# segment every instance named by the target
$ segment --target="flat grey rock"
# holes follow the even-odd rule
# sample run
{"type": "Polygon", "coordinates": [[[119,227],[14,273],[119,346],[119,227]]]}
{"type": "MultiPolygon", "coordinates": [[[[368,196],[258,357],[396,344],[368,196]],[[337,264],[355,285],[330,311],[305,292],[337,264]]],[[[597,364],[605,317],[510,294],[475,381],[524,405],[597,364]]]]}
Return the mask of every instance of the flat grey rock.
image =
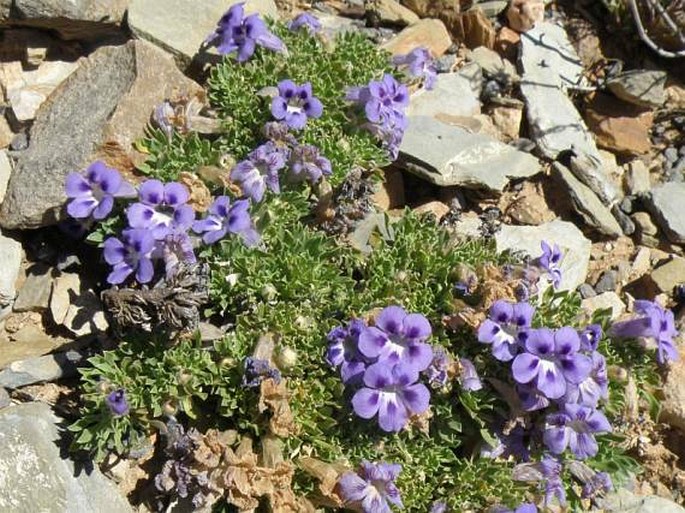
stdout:
{"type": "Polygon", "coordinates": [[[511,178],[528,177],[540,172],[539,162],[534,156],[520,151],[485,135],[471,133],[461,128],[444,123],[434,118],[423,116],[409,117],[409,125],[406,131],[400,148],[399,165],[416,175],[440,186],[452,186],[456,185],[469,188],[481,188],[501,192],[511,178]]]}
{"type": "Polygon", "coordinates": [[[14,24],[43,28],[56,31],[64,39],[95,39],[118,32],[130,0],[1,0],[0,5],[0,21],[7,20],[14,24]]]}
{"type": "Polygon", "coordinates": [[[37,383],[55,381],[63,378],[75,376],[77,372],[77,365],[84,360],[84,355],[75,351],[67,351],[67,352],[50,355],[29,358],[11,363],[8,367],[0,370],[0,387],[4,387],[9,389],[13,389],[37,383]]]}
{"type": "Polygon", "coordinates": [[[509,81],[519,81],[519,77],[513,64],[508,60],[504,59],[496,52],[486,47],[482,46],[474,49],[468,54],[468,58],[480,66],[487,77],[498,78],[506,77],[509,81]]]}
{"type": "Polygon", "coordinates": [[[645,198],[646,206],[665,233],[671,242],[680,244],[685,243],[685,211],[683,202],[685,198],[685,183],[679,182],[669,182],[652,189],[651,193],[645,198]]]}
{"type": "Polygon", "coordinates": [[[31,268],[27,278],[18,293],[13,306],[13,311],[18,312],[36,311],[38,312],[46,310],[49,306],[50,296],[52,292],[52,277],[51,270],[44,266],[36,265],[31,268]]]}
{"type": "Polygon", "coordinates": [[[125,157],[133,154],[132,143],[143,135],[154,107],[174,92],[193,92],[197,85],[178,70],[170,56],[152,45],[143,41],[131,41],[124,45],[101,47],[90,55],[57,89],[39,108],[31,132],[31,145],[19,154],[0,211],[0,226],[10,229],[31,229],[54,224],[64,218],[66,197],[64,191],[64,182],[68,172],[84,169],[99,157],[99,148],[107,142],[110,154],[113,147],[120,148],[125,157]]]}
{"type": "Polygon", "coordinates": [[[0,510],[4,513],[105,513],[133,513],[131,507],[112,482],[108,481],[96,467],[89,469],[77,469],[73,461],[61,457],[60,424],[63,420],[55,416],[47,404],[36,402],[11,406],[0,411],[0,510]]]}
{"type": "Polygon", "coordinates": [[[625,489],[621,489],[616,492],[610,494],[601,500],[599,504],[606,513],[685,513],[685,508],[665,498],[654,496],[638,496],[625,489]]]}
{"type": "Polygon", "coordinates": [[[607,82],[609,90],[622,100],[645,108],[659,107],[665,102],[666,98],[664,86],[667,78],[667,73],[663,71],[635,70],[631,70],[622,73],[614,77],[607,82]]]}
{"type": "Polygon", "coordinates": [[[0,202],[1,204],[5,196],[9,180],[11,176],[12,172],[12,165],[8,156],[6,150],[0,150],[0,202]]]}
{"type": "Polygon", "coordinates": [[[19,275],[22,258],[22,247],[19,241],[6,236],[0,231],[0,267],[0,308],[9,305],[14,301],[16,294],[15,283],[19,275]]]}
{"type": "Polygon", "coordinates": [[[482,73],[477,65],[469,65],[467,70],[462,69],[458,72],[439,74],[435,86],[432,90],[420,89],[411,96],[411,100],[406,112],[410,117],[417,116],[470,116],[481,113],[480,93],[482,82],[482,73]]]}
{"type": "Polygon", "coordinates": [[[495,236],[497,251],[502,252],[506,250],[521,252],[533,258],[539,257],[542,253],[540,242],[544,241],[551,245],[558,244],[563,254],[563,258],[560,267],[562,274],[560,290],[574,290],[586,281],[590,257],[591,243],[574,224],[560,220],[556,220],[539,226],[514,226],[504,225],[495,236]]]}
{"type": "Polygon", "coordinates": [[[521,91],[526,104],[526,111],[532,137],[542,154],[549,159],[556,160],[562,152],[571,151],[575,156],[572,171],[583,183],[589,187],[606,203],[612,203],[618,194],[606,175],[599,151],[581,116],[563,88],[579,83],[583,70],[580,60],[570,44],[563,28],[544,21],[528,32],[521,34],[521,52],[519,64],[521,75],[521,91]]]}
{"type": "MultiPolygon", "coordinates": [[[[222,15],[237,1],[233,0],[179,0],[131,0],[128,12],[128,25],[136,36],[149,41],[174,55],[184,64],[188,64],[197,53],[205,40],[215,29],[222,15]]],[[[257,13],[278,20],[278,11],[274,0],[246,0],[245,9],[246,14],[257,13]]]]}
{"type": "Polygon", "coordinates": [[[574,208],[587,224],[603,234],[612,237],[618,237],[622,235],[623,231],[621,227],[608,208],[597,196],[591,189],[578,180],[568,168],[557,162],[553,166],[554,173],[563,183],[570,196],[574,208]]]}

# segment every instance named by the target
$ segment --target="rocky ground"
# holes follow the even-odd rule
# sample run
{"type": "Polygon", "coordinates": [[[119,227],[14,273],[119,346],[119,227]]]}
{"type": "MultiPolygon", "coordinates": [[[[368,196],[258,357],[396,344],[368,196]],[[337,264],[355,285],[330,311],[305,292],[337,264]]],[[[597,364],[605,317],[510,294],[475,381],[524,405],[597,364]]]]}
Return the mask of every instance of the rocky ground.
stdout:
{"type": "MultiPolygon", "coordinates": [[[[386,180],[373,197],[379,209],[391,212],[408,207],[432,214],[462,238],[494,236],[499,251],[511,249],[536,257],[542,240],[557,242],[567,255],[562,268],[566,289],[579,289],[586,312],[610,308],[615,319],[631,311],[634,299],[654,299],[674,309],[682,332],[685,295],[685,69],[682,60],[663,59],[643,45],[620,20],[597,21],[608,12],[599,2],[477,1],[448,2],[425,0],[327,1],[310,5],[274,0],[248,0],[247,8],[277,19],[310,9],[321,21],[328,36],[344,30],[360,31],[395,55],[425,45],[437,59],[439,74],[436,89],[416,91],[409,110],[410,121],[396,165],[385,171],[386,180]]],[[[49,511],[61,512],[132,511],[126,499],[145,470],[118,465],[101,472],[64,458],[52,440],[60,438],[61,416],[72,416],[79,402],[73,392],[78,367],[91,354],[108,345],[107,324],[94,277],[74,269],[87,269],[98,256],[69,242],[54,224],[64,219],[64,176],[100,158],[132,176],[145,157],[134,144],[143,135],[153,108],[169,96],[200,92],[208,57],[198,49],[231,2],[226,0],[119,0],[98,3],[25,0],[0,0],[0,261],[0,510],[8,512],[49,511]]],[[[662,394],[660,423],[641,434],[635,446],[649,471],[629,490],[622,490],[607,502],[605,511],[681,511],[685,495],[685,355],[668,369],[662,394]]]]}

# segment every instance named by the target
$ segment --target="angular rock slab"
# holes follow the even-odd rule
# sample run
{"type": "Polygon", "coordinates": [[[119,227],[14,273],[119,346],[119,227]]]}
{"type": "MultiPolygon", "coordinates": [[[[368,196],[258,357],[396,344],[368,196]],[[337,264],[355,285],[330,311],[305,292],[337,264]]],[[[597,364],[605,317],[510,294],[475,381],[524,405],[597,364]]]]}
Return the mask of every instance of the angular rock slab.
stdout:
{"type": "Polygon", "coordinates": [[[549,223],[537,226],[503,226],[495,236],[497,251],[502,252],[507,250],[523,253],[533,258],[538,258],[542,254],[541,242],[546,241],[549,245],[558,244],[562,252],[563,258],[560,266],[562,274],[560,290],[574,290],[586,280],[590,258],[591,243],[574,224],[560,220],[556,220],[549,223]]]}
{"type": "Polygon", "coordinates": [[[14,301],[16,294],[15,283],[19,275],[22,258],[23,253],[21,243],[14,239],[6,236],[0,232],[0,308],[10,305],[14,301]]]}
{"type": "Polygon", "coordinates": [[[652,214],[671,242],[679,244],[685,243],[685,208],[684,204],[685,194],[685,183],[673,182],[668,182],[653,189],[649,195],[645,198],[646,206],[652,214]]]}
{"type": "Polygon", "coordinates": [[[95,465],[93,469],[76,469],[72,460],[61,458],[60,447],[56,444],[60,439],[58,426],[63,420],[55,416],[48,405],[38,402],[10,406],[0,412],[0,511],[7,513],[49,512],[54,513],[92,513],[96,512],[119,513],[132,513],[132,509],[113,483],[107,480],[95,465]]]}
{"type": "MultiPolygon", "coordinates": [[[[192,60],[206,39],[215,29],[222,15],[237,1],[233,0],[171,0],[131,0],[128,12],[128,24],[131,30],[136,36],[151,42],[176,56],[185,66],[192,60]]],[[[275,19],[279,17],[277,8],[273,0],[247,0],[244,7],[246,14],[256,13],[275,19]]]]}
{"type": "Polygon", "coordinates": [[[37,27],[56,31],[64,39],[81,39],[92,40],[117,32],[124,17],[129,0],[0,0],[0,23],[4,21],[17,25],[37,27]]]}
{"type": "Polygon", "coordinates": [[[612,493],[599,500],[599,505],[605,513],[685,513],[685,508],[667,499],[656,496],[638,496],[625,489],[621,489],[612,493]]]}
{"type": "Polygon", "coordinates": [[[663,71],[637,70],[631,70],[614,77],[607,82],[608,89],[619,98],[625,101],[639,106],[648,108],[661,106],[666,101],[665,86],[667,78],[667,73],[663,71]]]}
{"type": "Polygon", "coordinates": [[[455,73],[438,74],[435,86],[432,90],[420,89],[412,95],[407,111],[408,116],[428,116],[440,118],[440,116],[470,116],[481,113],[480,95],[482,80],[482,73],[477,65],[472,64],[455,73]]]}
{"type": "Polygon", "coordinates": [[[68,172],[84,169],[100,156],[99,149],[106,143],[126,154],[132,154],[132,141],[142,136],[154,107],[176,91],[194,93],[199,86],[182,74],[176,67],[172,58],[154,46],[142,41],[131,41],[125,45],[114,47],[102,47],[81,62],[81,66],[67,78],[40,107],[32,129],[30,147],[19,155],[9,182],[7,193],[0,209],[0,226],[10,229],[31,229],[56,223],[63,218],[65,201],[64,182],[68,172]]]}
{"type": "Polygon", "coordinates": [[[605,202],[610,203],[618,196],[615,188],[606,175],[598,149],[586,125],[574,105],[563,90],[565,86],[579,83],[583,69],[579,58],[570,44],[563,28],[547,22],[539,24],[533,29],[521,35],[521,52],[519,64],[522,77],[521,82],[521,91],[526,104],[526,110],[532,137],[545,157],[555,160],[563,152],[571,151],[580,163],[571,169],[584,184],[588,186],[605,202]]]}
{"type": "Polygon", "coordinates": [[[617,221],[606,206],[597,196],[593,191],[574,176],[572,172],[560,163],[554,163],[553,167],[554,173],[564,184],[571,198],[573,207],[586,223],[594,228],[601,233],[610,237],[618,237],[622,235],[622,229],[617,221]]]}
{"type": "Polygon", "coordinates": [[[426,18],[404,29],[397,35],[380,47],[395,56],[405,54],[420,46],[427,48],[434,57],[440,57],[451,46],[452,42],[451,38],[444,23],[438,19],[426,18]]]}
{"type": "Polygon", "coordinates": [[[538,160],[532,156],[484,135],[470,133],[465,130],[426,116],[409,117],[409,125],[406,131],[400,148],[399,165],[426,180],[439,186],[459,186],[471,188],[484,188],[494,191],[501,192],[511,178],[528,177],[541,172],[538,160]]]}
{"type": "Polygon", "coordinates": [[[666,422],[677,429],[682,433],[685,433],[685,360],[681,350],[681,358],[670,366],[663,388],[664,399],[661,404],[661,421],[666,422]]]}

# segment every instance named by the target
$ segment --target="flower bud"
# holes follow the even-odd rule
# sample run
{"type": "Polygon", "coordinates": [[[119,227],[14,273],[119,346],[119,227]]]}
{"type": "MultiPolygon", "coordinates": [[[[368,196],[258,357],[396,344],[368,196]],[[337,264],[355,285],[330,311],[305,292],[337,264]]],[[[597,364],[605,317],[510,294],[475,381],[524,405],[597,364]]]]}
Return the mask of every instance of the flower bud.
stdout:
{"type": "Polygon", "coordinates": [[[178,383],[181,385],[185,385],[189,383],[192,378],[192,374],[186,370],[183,370],[178,372],[177,377],[178,383]]]}
{"type": "Polygon", "coordinates": [[[311,318],[303,316],[297,316],[294,321],[293,323],[295,327],[302,330],[306,330],[311,328],[313,326],[314,322],[311,318]]]}
{"type": "Polygon", "coordinates": [[[178,410],[177,404],[176,404],[175,400],[171,399],[170,399],[163,404],[162,409],[164,414],[168,416],[172,416],[176,414],[178,410]]]}
{"type": "Polygon", "coordinates": [[[263,286],[260,292],[263,299],[267,301],[273,301],[277,297],[278,293],[275,287],[270,284],[266,284],[268,285],[263,286]]]}
{"type": "Polygon", "coordinates": [[[230,368],[236,366],[236,360],[230,357],[226,357],[222,359],[221,360],[219,364],[221,367],[230,368]]]}
{"type": "Polygon", "coordinates": [[[297,364],[298,358],[296,351],[289,347],[283,347],[276,353],[276,365],[282,370],[287,370],[293,368],[297,364]]]}

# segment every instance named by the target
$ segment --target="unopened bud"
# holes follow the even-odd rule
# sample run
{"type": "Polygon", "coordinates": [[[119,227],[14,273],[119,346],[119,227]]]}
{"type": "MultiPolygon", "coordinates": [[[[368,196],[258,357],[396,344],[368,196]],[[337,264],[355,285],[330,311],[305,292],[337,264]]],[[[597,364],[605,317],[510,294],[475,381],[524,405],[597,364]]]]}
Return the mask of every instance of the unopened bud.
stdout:
{"type": "Polygon", "coordinates": [[[273,285],[269,284],[268,284],[264,286],[263,286],[260,292],[261,295],[263,299],[267,301],[271,301],[275,299],[276,298],[278,293],[276,289],[273,285]]]}
{"type": "Polygon", "coordinates": [[[276,363],[278,367],[282,370],[287,370],[293,368],[297,364],[298,358],[296,351],[291,348],[287,347],[283,347],[276,353],[276,363]]]}
{"type": "Polygon", "coordinates": [[[164,414],[168,416],[172,416],[176,414],[178,410],[177,403],[173,400],[167,400],[163,405],[162,409],[164,414]]]}
{"type": "Polygon", "coordinates": [[[293,323],[298,329],[305,330],[310,328],[314,325],[313,319],[303,316],[297,316],[294,321],[293,323]]]}
{"type": "Polygon", "coordinates": [[[179,372],[177,375],[178,382],[182,385],[186,385],[192,378],[192,374],[187,371],[184,370],[179,372]]]}

